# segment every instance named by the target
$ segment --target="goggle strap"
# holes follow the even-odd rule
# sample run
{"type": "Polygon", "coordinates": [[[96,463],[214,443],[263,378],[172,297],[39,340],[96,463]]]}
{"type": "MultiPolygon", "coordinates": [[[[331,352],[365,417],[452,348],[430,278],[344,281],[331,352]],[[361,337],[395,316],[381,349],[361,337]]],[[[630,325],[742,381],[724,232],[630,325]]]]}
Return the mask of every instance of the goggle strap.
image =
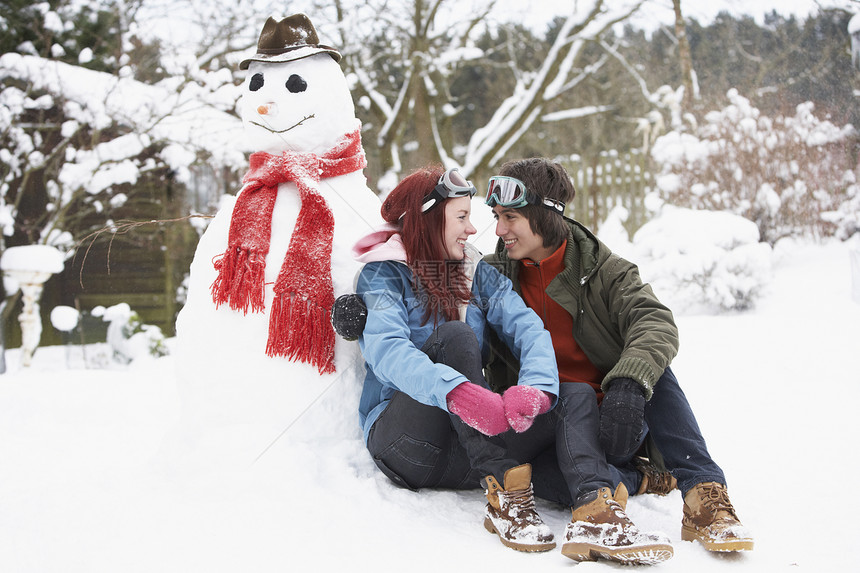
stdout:
{"type": "Polygon", "coordinates": [[[425,196],[422,202],[422,213],[426,212],[433,208],[448,198],[473,197],[477,191],[474,186],[466,187],[459,187],[453,190],[446,186],[445,182],[439,182],[429,194],[425,196]]]}
{"type": "Polygon", "coordinates": [[[521,198],[507,203],[503,203],[498,200],[497,194],[492,193],[484,202],[491,207],[498,205],[507,208],[522,208],[527,204],[540,205],[545,208],[563,215],[566,207],[565,203],[561,201],[545,198],[542,200],[536,198],[530,193],[526,193],[525,198],[521,198]]]}
{"type": "Polygon", "coordinates": [[[563,215],[565,208],[565,203],[561,201],[545,198],[543,200],[543,205],[544,207],[557,212],[563,215]]]}
{"type": "Polygon", "coordinates": [[[444,185],[440,183],[427,195],[423,199],[421,211],[425,212],[433,208],[446,199],[445,189],[444,185]]]}

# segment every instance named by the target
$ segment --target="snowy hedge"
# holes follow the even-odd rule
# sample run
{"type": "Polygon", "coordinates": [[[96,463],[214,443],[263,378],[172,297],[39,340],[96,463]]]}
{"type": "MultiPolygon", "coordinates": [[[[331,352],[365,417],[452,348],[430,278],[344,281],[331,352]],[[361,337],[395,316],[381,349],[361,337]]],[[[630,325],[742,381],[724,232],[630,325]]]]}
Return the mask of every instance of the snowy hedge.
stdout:
{"type": "Polygon", "coordinates": [[[698,209],[731,212],[749,219],[757,225],[762,240],[774,245],[779,238],[799,234],[823,236],[853,234],[858,228],[858,209],[860,202],[852,150],[857,143],[857,132],[850,124],[841,127],[815,116],[812,102],[798,105],[794,117],[767,117],[734,90],[728,93],[729,105],[721,110],[708,113],[701,125],[689,132],[673,131],[657,139],[652,149],[652,157],[658,166],[657,185],[663,198],[671,204],[698,209]]]}
{"type": "Polygon", "coordinates": [[[745,218],[726,212],[704,211],[667,206],[663,207],[661,214],[640,228],[633,237],[630,256],[639,266],[643,279],[650,283],[658,297],[674,311],[680,313],[741,311],[750,309],[763,294],[770,279],[772,249],[768,244],[759,241],[759,232],[755,224],[745,218]]]}

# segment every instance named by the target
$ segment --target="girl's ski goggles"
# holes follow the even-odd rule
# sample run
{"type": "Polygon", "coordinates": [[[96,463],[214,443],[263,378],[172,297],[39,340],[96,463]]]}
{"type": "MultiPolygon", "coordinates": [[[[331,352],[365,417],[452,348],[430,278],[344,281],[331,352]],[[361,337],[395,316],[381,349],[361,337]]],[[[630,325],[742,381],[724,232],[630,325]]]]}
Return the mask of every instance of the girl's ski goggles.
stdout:
{"type": "Polygon", "coordinates": [[[494,176],[489,179],[486,204],[492,207],[499,205],[506,208],[521,208],[529,204],[540,205],[563,215],[565,207],[564,202],[546,198],[542,199],[527,190],[525,184],[517,178],[503,176],[494,176]]]}
{"type": "Polygon", "coordinates": [[[457,168],[453,168],[444,172],[440,177],[434,189],[429,194],[424,197],[422,205],[422,212],[426,212],[441,203],[448,198],[454,198],[467,196],[472,197],[478,192],[472,183],[464,178],[459,172],[457,168]]]}

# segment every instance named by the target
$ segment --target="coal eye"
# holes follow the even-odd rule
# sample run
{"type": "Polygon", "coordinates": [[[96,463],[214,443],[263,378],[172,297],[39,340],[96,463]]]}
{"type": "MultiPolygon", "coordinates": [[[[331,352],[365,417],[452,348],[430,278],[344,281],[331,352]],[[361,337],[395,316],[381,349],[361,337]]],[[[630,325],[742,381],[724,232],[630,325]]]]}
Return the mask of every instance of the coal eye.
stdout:
{"type": "Polygon", "coordinates": [[[256,91],[263,87],[264,83],[264,77],[262,73],[257,73],[252,76],[250,81],[249,86],[250,91],[256,91]]]}
{"type": "Polygon", "coordinates": [[[292,93],[297,93],[305,91],[307,88],[307,82],[300,76],[293,74],[288,79],[285,85],[288,90],[292,93]]]}

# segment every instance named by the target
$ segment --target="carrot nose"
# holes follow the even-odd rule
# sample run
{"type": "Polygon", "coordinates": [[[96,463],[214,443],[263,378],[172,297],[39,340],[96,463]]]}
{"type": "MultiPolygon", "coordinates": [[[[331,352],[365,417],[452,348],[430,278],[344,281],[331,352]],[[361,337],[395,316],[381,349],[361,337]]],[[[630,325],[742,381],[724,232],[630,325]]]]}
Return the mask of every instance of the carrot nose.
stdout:
{"type": "Polygon", "coordinates": [[[273,102],[272,102],[258,106],[257,113],[261,115],[267,115],[271,114],[273,115],[277,113],[277,105],[273,102]]]}

